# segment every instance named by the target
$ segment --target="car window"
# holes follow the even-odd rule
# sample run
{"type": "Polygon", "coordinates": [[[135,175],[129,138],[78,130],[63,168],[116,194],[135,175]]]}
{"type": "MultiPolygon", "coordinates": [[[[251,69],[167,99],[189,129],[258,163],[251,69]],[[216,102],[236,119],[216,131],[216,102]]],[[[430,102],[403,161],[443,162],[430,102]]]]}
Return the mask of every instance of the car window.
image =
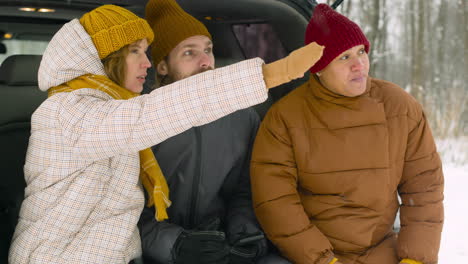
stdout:
{"type": "Polygon", "coordinates": [[[260,23],[258,24],[239,24],[233,25],[233,31],[246,58],[250,58],[261,57],[267,64],[281,58],[285,57],[287,53],[278,36],[271,25],[266,23],[260,23]]]}
{"type": "Polygon", "coordinates": [[[27,54],[42,55],[45,50],[49,41],[31,40],[18,40],[4,40],[1,42],[5,45],[6,53],[0,55],[0,64],[8,57],[12,55],[19,54],[27,54]]]}

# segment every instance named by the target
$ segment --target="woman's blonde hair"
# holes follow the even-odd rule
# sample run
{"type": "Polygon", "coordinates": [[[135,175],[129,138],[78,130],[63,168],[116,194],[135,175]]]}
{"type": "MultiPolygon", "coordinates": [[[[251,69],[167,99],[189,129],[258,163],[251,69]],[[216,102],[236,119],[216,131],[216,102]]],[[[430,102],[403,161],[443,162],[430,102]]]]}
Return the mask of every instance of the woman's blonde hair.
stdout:
{"type": "Polygon", "coordinates": [[[126,76],[126,58],[129,53],[129,45],[125,45],[125,46],[118,50],[108,55],[106,58],[102,59],[102,62],[104,66],[104,70],[108,77],[113,81],[120,86],[125,88],[124,85],[126,76]]]}

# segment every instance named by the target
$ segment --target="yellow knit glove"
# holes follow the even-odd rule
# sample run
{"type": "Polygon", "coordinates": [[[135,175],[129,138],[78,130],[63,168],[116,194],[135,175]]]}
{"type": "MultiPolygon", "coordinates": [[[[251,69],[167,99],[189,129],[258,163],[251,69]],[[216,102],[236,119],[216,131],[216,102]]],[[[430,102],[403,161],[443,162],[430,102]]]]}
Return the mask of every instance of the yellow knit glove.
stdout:
{"type": "Polygon", "coordinates": [[[333,258],[329,263],[329,264],[333,264],[339,260],[337,258],[333,258]]]}
{"type": "Polygon", "coordinates": [[[423,262],[418,261],[411,259],[404,259],[399,262],[402,264],[423,264],[423,262]]]}
{"type": "Polygon", "coordinates": [[[295,79],[303,77],[305,72],[309,70],[321,57],[323,52],[324,47],[319,45],[315,42],[313,42],[292,52],[291,54],[284,58],[271,63],[263,65],[263,72],[264,80],[268,89],[281,85],[295,79]]]}

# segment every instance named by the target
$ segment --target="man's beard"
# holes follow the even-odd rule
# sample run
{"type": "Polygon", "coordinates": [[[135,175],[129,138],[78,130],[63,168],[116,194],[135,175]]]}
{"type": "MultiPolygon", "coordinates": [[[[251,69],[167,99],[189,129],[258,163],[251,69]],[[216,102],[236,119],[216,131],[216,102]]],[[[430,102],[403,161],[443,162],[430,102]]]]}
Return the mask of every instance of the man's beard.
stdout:
{"type": "Polygon", "coordinates": [[[195,75],[201,73],[215,69],[212,67],[208,67],[210,68],[200,69],[198,70],[189,74],[183,74],[179,72],[171,72],[171,70],[169,70],[169,73],[161,79],[161,83],[160,86],[162,86],[170,84],[175,82],[195,75]]]}

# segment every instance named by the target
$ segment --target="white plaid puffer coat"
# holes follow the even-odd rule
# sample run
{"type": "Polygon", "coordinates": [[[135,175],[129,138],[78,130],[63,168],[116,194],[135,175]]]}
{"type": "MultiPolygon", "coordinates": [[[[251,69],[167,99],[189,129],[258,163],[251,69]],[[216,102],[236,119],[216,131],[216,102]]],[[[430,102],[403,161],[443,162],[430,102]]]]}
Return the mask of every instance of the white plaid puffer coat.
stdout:
{"type": "MultiPolygon", "coordinates": [[[[56,94],[46,100],[32,115],[32,128],[24,171],[27,185],[18,223],[12,242],[9,258],[10,263],[126,263],[141,254],[140,238],[136,224],[144,204],[143,190],[139,182],[139,151],[157,144],[194,126],[200,126],[240,109],[262,102],[268,97],[262,74],[262,59],[252,59],[234,65],[203,73],[156,90],[149,94],[126,100],[115,100],[103,92],[91,89],[81,89],[73,92],[56,94]]],[[[42,91],[85,74],[105,74],[95,47],[77,19],[65,24],[53,38],[44,54],[39,71],[39,85],[42,91]]]]}

